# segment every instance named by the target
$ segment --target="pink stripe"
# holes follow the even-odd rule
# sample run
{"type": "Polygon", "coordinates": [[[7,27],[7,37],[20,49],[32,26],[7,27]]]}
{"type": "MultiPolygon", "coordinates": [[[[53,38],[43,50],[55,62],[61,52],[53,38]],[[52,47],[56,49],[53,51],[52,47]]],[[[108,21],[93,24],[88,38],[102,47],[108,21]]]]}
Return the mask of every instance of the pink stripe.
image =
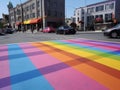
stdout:
{"type": "MultiPolygon", "coordinates": [[[[115,49],[116,50],[120,49],[120,47],[116,46],[113,45],[106,42],[106,43],[95,42],[87,41],[82,41],[88,43],[89,44],[98,46],[102,46],[109,49],[113,49],[114,50],[115,49]]],[[[81,41],[79,40],[74,40],[77,41],[81,41]]]]}
{"type": "MultiPolygon", "coordinates": [[[[51,84],[55,89],[56,90],[109,90],[103,86],[95,81],[86,76],[80,72],[79,72],[71,67],[70,67],[67,65],[61,62],[55,58],[46,53],[43,54],[31,56],[28,55],[32,62],[45,77],[51,84]]],[[[29,51],[32,52],[30,51],[32,50],[27,49],[28,50],[24,49],[24,51],[27,55],[29,52],[29,51]]],[[[35,48],[33,49],[32,49],[33,52],[38,50],[39,49],[35,48]]],[[[38,51],[42,52],[41,50],[38,51]]],[[[22,48],[22,45],[21,46],[22,48]]]]}
{"type": "Polygon", "coordinates": [[[1,86],[2,88],[0,90],[11,90],[10,83],[10,71],[9,67],[10,69],[9,65],[8,56],[8,51],[7,46],[4,46],[0,47],[1,52],[0,53],[0,84],[1,82],[0,88],[1,86]],[[7,86],[3,86],[3,88],[2,85],[3,82],[7,84],[7,86]]]}
{"type": "MultiPolygon", "coordinates": [[[[0,79],[3,78],[10,76],[9,68],[8,55],[8,51],[3,51],[1,52],[0,53],[0,79]]],[[[7,46],[3,46],[5,47],[0,47],[0,49],[3,48],[1,49],[6,49],[7,50],[7,46]]]]}
{"type": "MultiPolygon", "coordinates": [[[[77,41],[77,40],[66,40],[67,42],[73,42],[73,43],[77,43],[82,45],[87,45],[87,46],[95,46],[95,47],[98,47],[103,49],[111,50],[112,51],[118,50],[118,48],[114,48],[110,46],[100,45],[100,44],[94,44],[95,43],[85,42],[85,41],[77,41]]],[[[64,40],[65,41],[65,40],[64,40]]]]}

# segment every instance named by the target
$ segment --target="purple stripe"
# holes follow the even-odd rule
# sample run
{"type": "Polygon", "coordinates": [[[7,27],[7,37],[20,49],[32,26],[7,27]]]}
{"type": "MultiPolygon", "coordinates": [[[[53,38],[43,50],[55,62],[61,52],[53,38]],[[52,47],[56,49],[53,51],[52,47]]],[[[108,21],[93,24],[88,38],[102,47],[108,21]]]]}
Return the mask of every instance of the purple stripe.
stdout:
{"type": "Polygon", "coordinates": [[[11,90],[11,86],[9,86],[10,85],[10,71],[9,72],[8,49],[7,46],[2,46],[2,47],[0,47],[0,50],[2,50],[2,52],[0,52],[0,90],[11,90]],[[7,87],[6,85],[8,85],[7,87]],[[5,57],[4,56],[5,56],[5,57]],[[3,57],[4,57],[4,58],[3,57]],[[6,84],[6,85],[5,85],[6,84]]]}
{"type": "MultiPolygon", "coordinates": [[[[29,56],[30,55],[26,53],[28,53],[32,51],[30,50],[31,51],[24,49],[23,49],[26,54],[27,54],[32,62],[40,71],[49,82],[51,83],[55,90],[108,90],[108,89],[94,80],[93,80],[87,76],[86,76],[80,72],[79,72],[71,67],[62,62],[48,54],[47,53],[45,54],[33,56],[29,56]]],[[[31,50],[34,52],[39,49],[38,48],[34,49],[31,50]]],[[[38,50],[41,52],[44,52],[40,50],[38,50]]],[[[21,45],[20,45],[21,47],[23,46],[21,45]]]]}
{"type": "MultiPolygon", "coordinates": [[[[111,45],[116,47],[119,48],[120,48],[120,43],[116,43],[110,42],[101,41],[89,40],[81,40],[85,42],[86,42],[86,41],[91,43],[95,43],[103,45],[105,45],[109,46],[107,45],[111,46],[111,45]]],[[[79,41],[81,41],[80,39],[79,41]]],[[[77,41],[78,41],[78,40],[77,39],[77,41]]]]}

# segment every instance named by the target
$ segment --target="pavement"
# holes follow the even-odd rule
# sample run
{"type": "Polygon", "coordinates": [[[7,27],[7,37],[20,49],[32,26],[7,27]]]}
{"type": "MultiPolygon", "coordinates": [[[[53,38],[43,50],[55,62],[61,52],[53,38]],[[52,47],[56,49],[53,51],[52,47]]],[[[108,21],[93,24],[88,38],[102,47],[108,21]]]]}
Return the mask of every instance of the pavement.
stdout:
{"type": "Polygon", "coordinates": [[[37,42],[26,43],[12,44],[0,45],[0,90],[120,90],[120,43],[107,42],[103,41],[92,40],[84,39],[69,39],[67,40],[56,40],[37,42]]]}
{"type": "MultiPolygon", "coordinates": [[[[92,33],[99,33],[103,31],[101,30],[89,31],[82,31],[78,30],[77,33],[81,33],[85,34],[92,33]]],[[[31,30],[28,30],[24,33],[32,33],[31,30]]],[[[37,30],[34,30],[34,33],[41,33],[41,31],[37,32],[37,30]]],[[[23,33],[22,31],[21,33],[23,33]]]]}

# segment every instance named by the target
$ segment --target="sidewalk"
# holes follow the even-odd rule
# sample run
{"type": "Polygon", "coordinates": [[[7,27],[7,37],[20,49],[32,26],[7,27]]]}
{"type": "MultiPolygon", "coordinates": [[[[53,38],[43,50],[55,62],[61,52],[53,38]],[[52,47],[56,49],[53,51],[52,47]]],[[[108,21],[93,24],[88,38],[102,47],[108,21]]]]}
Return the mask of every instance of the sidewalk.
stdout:
{"type": "MultiPolygon", "coordinates": [[[[102,33],[102,30],[97,30],[93,31],[77,31],[77,33],[88,34],[90,34],[93,33],[91,34],[96,33],[102,33]]],[[[25,33],[32,33],[31,30],[26,30],[28,31],[24,32],[25,33]]],[[[40,33],[42,31],[37,32],[37,30],[34,30],[33,34],[36,33],[40,33]]],[[[22,31],[22,33],[23,33],[23,32],[22,31]]]]}
{"type": "Polygon", "coordinates": [[[96,30],[94,31],[77,31],[77,33],[87,34],[94,33],[102,33],[102,30],[96,30]]]}

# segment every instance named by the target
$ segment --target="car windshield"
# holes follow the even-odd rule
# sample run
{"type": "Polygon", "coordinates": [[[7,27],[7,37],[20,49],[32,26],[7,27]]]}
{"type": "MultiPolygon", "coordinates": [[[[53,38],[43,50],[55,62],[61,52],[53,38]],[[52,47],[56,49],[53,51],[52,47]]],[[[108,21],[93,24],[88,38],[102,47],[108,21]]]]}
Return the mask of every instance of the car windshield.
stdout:
{"type": "Polygon", "coordinates": [[[64,26],[65,29],[71,28],[68,26],[64,26]]]}
{"type": "Polygon", "coordinates": [[[116,28],[120,27],[120,24],[117,24],[117,25],[112,28],[116,28]]]}

